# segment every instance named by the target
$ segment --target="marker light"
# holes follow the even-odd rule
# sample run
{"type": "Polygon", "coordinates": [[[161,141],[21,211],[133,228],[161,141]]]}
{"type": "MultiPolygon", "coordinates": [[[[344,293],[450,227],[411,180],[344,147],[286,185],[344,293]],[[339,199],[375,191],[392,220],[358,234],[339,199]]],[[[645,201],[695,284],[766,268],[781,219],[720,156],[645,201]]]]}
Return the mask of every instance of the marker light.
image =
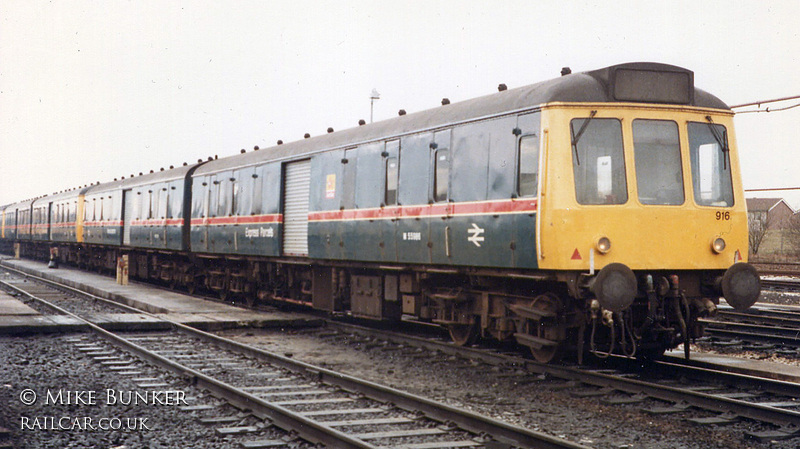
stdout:
{"type": "Polygon", "coordinates": [[[596,246],[598,250],[601,254],[605,254],[609,252],[611,248],[611,244],[610,240],[606,237],[602,237],[597,240],[596,246]]]}
{"type": "Polygon", "coordinates": [[[725,250],[726,245],[725,241],[721,238],[717,238],[713,241],[712,246],[712,250],[716,253],[718,254],[725,250]]]}

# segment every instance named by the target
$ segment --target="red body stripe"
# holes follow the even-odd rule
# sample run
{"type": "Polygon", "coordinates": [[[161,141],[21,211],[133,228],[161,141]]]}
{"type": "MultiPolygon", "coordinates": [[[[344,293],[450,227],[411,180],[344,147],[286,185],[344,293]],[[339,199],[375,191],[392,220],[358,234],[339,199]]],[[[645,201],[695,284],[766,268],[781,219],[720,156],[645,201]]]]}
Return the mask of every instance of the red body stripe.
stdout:
{"type": "Polygon", "coordinates": [[[191,221],[192,226],[213,225],[253,224],[278,223],[282,222],[282,214],[266,214],[264,215],[236,216],[222,217],[193,218],[191,221]]]}
{"type": "Polygon", "coordinates": [[[356,220],[373,219],[408,218],[446,216],[481,215],[518,213],[532,213],[537,211],[538,199],[511,199],[507,200],[457,203],[446,203],[427,205],[399,206],[391,206],[379,208],[320,211],[309,212],[308,221],[356,220]]]}
{"type": "MultiPolygon", "coordinates": [[[[176,218],[172,219],[156,219],[136,220],[132,220],[131,225],[132,226],[181,226],[183,223],[183,218],[176,218]]],[[[119,222],[119,226],[123,226],[122,222],[119,222]]]]}
{"type": "Polygon", "coordinates": [[[84,221],[84,226],[91,227],[109,227],[122,226],[124,222],[120,221],[86,221],[85,223],[84,221]]]}

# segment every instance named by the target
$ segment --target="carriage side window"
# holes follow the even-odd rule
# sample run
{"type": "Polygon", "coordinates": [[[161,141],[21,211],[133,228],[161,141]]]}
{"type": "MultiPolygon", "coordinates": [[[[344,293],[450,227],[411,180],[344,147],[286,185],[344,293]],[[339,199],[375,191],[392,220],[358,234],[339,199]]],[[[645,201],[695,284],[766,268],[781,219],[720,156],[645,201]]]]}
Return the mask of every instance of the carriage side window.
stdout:
{"type": "Polygon", "coordinates": [[[573,167],[577,202],[581,204],[592,205],[615,204],[624,204],[628,200],[623,150],[621,123],[618,119],[600,119],[591,117],[582,119],[572,119],[571,124],[573,167]]]}
{"type": "Polygon", "coordinates": [[[159,202],[159,191],[156,187],[155,190],[149,190],[150,196],[149,214],[148,218],[152,219],[157,217],[159,202]]]}
{"type": "Polygon", "coordinates": [[[163,219],[167,217],[169,201],[170,201],[170,197],[168,188],[164,187],[157,190],[159,192],[158,196],[159,198],[156,211],[156,218],[163,219]]]}
{"type": "Polygon", "coordinates": [[[263,183],[264,171],[257,169],[255,175],[253,186],[253,192],[252,197],[253,197],[251,213],[253,215],[260,215],[262,212],[262,205],[263,183]]]}
{"type": "Polygon", "coordinates": [[[721,125],[709,123],[688,123],[688,130],[694,199],[696,204],[704,206],[728,207],[734,204],[726,127],[721,125]]]}
{"type": "Polygon", "coordinates": [[[449,176],[450,168],[449,151],[446,149],[440,149],[435,152],[434,185],[434,201],[439,202],[448,200],[449,176]]]}
{"type": "Polygon", "coordinates": [[[519,196],[536,196],[538,192],[539,160],[539,141],[538,137],[534,135],[522,137],[519,142],[518,167],[518,192],[519,196]]]}
{"type": "Polygon", "coordinates": [[[232,199],[232,193],[229,189],[232,187],[232,183],[219,180],[221,181],[214,181],[217,182],[217,216],[222,217],[231,215],[230,203],[232,199]]]}
{"type": "Polygon", "coordinates": [[[646,205],[680,205],[684,203],[683,175],[682,170],[679,136],[677,123],[673,121],[637,119],[633,121],[634,157],[639,201],[646,205]]]}
{"type": "Polygon", "coordinates": [[[170,218],[183,218],[183,191],[178,188],[182,183],[181,181],[177,181],[174,186],[170,187],[171,195],[170,193],[171,201],[170,214],[170,218]]]}
{"type": "Polygon", "coordinates": [[[153,191],[148,189],[147,194],[147,218],[148,220],[152,218],[153,218],[153,191]]]}
{"type": "Polygon", "coordinates": [[[230,209],[232,214],[236,214],[237,209],[238,205],[238,195],[239,183],[232,178],[231,179],[231,207],[230,209]]]}
{"type": "Polygon", "coordinates": [[[388,206],[397,204],[397,193],[399,168],[398,163],[398,159],[395,157],[386,158],[386,168],[385,191],[385,204],[388,206]]]}

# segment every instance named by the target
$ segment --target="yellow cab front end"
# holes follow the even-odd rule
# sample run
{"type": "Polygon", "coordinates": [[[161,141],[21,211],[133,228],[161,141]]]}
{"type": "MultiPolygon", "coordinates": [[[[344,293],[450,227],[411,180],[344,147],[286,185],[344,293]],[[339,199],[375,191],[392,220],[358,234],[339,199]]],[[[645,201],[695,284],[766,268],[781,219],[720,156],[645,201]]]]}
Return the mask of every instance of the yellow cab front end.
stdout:
{"type": "Polygon", "coordinates": [[[731,112],[727,110],[685,106],[633,103],[549,103],[542,108],[541,181],[537,235],[539,265],[541,269],[584,273],[583,280],[599,301],[600,308],[618,312],[631,306],[635,296],[646,302],[650,291],[660,298],[669,294],[696,302],[693,307],[711,309],[724,293],[729,303],[738,309],[748,308],[757,298],[754,294],[755,270],[747,263],[748,245],[747,211],[741,181],[731,112]]]}

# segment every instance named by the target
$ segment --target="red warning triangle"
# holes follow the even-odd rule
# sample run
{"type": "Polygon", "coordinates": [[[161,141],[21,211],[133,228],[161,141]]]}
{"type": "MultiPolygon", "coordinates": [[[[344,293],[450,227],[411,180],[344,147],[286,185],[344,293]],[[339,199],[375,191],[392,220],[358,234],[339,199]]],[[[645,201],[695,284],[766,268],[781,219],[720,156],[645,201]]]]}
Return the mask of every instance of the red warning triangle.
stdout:
{"type": "Polygon", "coordinates": [[[735,253],[734,262],[735,263],[742,261],[742,258],[739,250],[737,249],[735,253]]]}
{"type": "Polygon", "coordinates": [[[578,249],[576,248],[571,258],[571,260],[582,260],[582,258],[580,254],[578,249]]]}

